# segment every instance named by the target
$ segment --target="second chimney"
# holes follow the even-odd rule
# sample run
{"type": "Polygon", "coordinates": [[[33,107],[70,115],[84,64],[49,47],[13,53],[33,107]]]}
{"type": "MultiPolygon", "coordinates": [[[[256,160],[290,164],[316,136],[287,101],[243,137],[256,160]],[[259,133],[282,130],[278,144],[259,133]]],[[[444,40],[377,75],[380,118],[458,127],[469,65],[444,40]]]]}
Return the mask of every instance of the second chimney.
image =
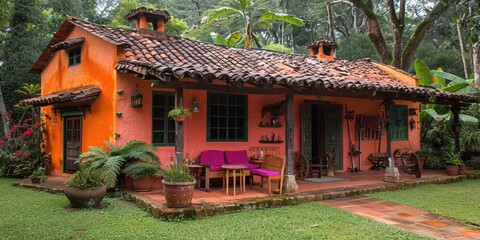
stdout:
{"type": "Polygon", "coordinates": [[[170,19],[170,14],[166,11],[148,9],[144,7],[140,7],[132,11],[125,17],[129,22],[136,21],[136,30],[144,29],[148,29],[148,23],[152,23],[153,30],[163,33],[164,31],[164,26],[170,19]]]}
{"type": "Polygon", "coordinates": [[[333,61],[335,58],[335,50],[338,46],[335,42],[323,39],[324,38],[318,38],[320,39],[316,40],[306,47],[311,50],[310,51],[310,56],[315,56],[320,60],[326,60],[333,61]]]}

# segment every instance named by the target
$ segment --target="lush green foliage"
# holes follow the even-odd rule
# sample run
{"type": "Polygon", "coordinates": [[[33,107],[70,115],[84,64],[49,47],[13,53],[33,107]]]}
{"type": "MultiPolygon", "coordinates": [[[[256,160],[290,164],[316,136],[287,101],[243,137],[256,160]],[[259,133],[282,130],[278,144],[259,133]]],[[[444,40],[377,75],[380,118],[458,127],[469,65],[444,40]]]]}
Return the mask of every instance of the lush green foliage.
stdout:
{"type": "Polygon", "coordinates": [[[457,153],[453,152],[449,152],[444,156],[445,160],[445,165],[456,166],[458,166],[462,164],[462,162],[459,155],[457,153]]]}
{"type": "Polygon", "coordinates": [[[56,195],[34,190],[12,187],[13,180],[0,179],[0,217],[0,236],[15,239],[200,239],[333,239],[337,240],[354,238],[359,239],[427,239],[394,227],[336,209],[313,203],[289,207],[250,211],[220,215],[213,217],[189,221],[169,222],[151,218],[147,213],[131,204],[117,199],[103,199],[109,205],[101,210],[68,211],[63,208],[69,204],[64,195],[56,195]]]}
{"type": "Polygon", "coordinates": [[[179,164],[175,164],[172,162],[168,165],[170,165],[168,169],[162,169],[161,174],[161,175],[164,179],[167,182],[194,182],[195,178],[189,173],[187,168],[183,165],[179,164]]]}
{"type": "Polygon", "coordinates": [[[178,107],[180,108],[175,108],[169,111],[168,113],[168,117],[191,117],[192,114],[188,108],[178,107]]]}
{"type": "Polygon", "coordinates": [[[448,217],[460,221],[473,224],[478,228],[480,225],[480,215],[478,212],[478,199],[480,199],[480,180],[468,180],[455,183],[443,185],[425,185],[414,188],[392,192],[385,192],[372,194],[369,196],[403,204],[448,217]]]}
{"type": "Polygon", "coordinates": [[[114,186],[117,180],[117,177],[121,170],[129,163],[140,161],[148,162],[154,164],[159,164],[159,159],[155,153],[157,148],[142,141],[133,140],[122,146],[116,146],[108,142],[105,143],[107,150],[100,147],[90,146],[88,152],[82,153],[76,163],[83,162],[90,167],[96,169],[102,169],[102,178],[108,186],[114,186]]]}
{"type": "Polygon", "coordinates": [[[92,168],[84,163],[77,163],[78,169],[65,183],[66,186],[70,187],[74,187],[82,189],[93,188],[100,184],[101,184],[102,179],[101,175],[102,177],[101,169],[92,168]]]}
{"type": "Polygon", "coordinates": [[[131,177],[134,179],[136,179],[151,176],[158,174],[160,170],[160,167],[156,164],[149,163],[145,162],[135,162],[137,163],[132,163],[127,166],[123,171],[126,175],[131,177]]]}

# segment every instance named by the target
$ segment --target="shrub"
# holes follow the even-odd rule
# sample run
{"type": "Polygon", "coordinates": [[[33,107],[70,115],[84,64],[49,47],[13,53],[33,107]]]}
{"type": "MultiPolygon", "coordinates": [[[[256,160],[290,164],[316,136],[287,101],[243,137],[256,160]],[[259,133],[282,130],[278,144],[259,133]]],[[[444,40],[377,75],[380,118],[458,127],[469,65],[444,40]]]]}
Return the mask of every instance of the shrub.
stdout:
{"type": "Polygon", "coordinates": [[[194,182],[195,180],[194,176],[193,176],[189,173],[187,168],[183,165],[177,165],[172,162],[169,164],[171,168],[167,169],[163,169],[161,173],[161,176],[163,176],[165,181],[168,182],[194,182]]]}
{"type": "Polygon", "coordinates": [[[123,171],[126,175],[131,177],[134,179],[157,175],[160,169],[160,167],[156,164],[149,163],[145,162],[136,162],[138,163],[133,163],[126,167],[123,171]]]}

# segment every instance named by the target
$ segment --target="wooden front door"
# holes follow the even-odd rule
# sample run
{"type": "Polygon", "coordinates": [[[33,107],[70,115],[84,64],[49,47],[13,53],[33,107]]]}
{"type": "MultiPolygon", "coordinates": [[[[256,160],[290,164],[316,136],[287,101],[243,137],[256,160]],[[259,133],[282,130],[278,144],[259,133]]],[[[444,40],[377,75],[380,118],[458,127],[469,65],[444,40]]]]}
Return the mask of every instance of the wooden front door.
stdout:
{"type": "Polygon", "coordinates": [[[331,104],[327,102],[315,101],[308,101],[301,104],[301,153],[308,159],[314,159],[320,156],[324,156],[326,151],[335,151],[335,158],[334,167],[337,171],[343,169],[343,117],[342,105],[336,104],[331,104]]]}
{"type": "Polygon", "coordinates": [[[77,166],[74,164],[81,152],[81,147],[82,131],[81,126],[82,120],[81,116],[70,116],[64,118],[64,135],[63,154],[64,172],[69,173],[73,173],[77,171],[77,166]]]}

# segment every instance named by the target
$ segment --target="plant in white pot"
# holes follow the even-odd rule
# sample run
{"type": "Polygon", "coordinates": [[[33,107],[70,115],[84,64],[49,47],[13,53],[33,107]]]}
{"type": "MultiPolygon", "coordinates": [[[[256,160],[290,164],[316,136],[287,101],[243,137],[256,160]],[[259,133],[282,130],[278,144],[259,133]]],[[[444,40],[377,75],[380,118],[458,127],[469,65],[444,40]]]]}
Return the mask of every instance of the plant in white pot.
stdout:
{"type": "Polygon", "coordinates": [[[192,114],[188,108],[178,107],[179,108],[175,108],[169,111],[168,116],[168,117],[172,117],[177,122],[182,122],[184,121],[186,117],[191,117],[192,114]]]}
{"type": "Polygon", "coordinates": [[[183,165],[173,164],[175,163],[171,162],[168,169],[162,169],[161,174],[164,178],[162,182],[164,186],[164,192],[166,201],[166,205],[173,208],[186,207],[191,205],[191,201],[193,197],[194,187],[196,182],[194,176],[189,173],[188,168],[183,165]]]}

